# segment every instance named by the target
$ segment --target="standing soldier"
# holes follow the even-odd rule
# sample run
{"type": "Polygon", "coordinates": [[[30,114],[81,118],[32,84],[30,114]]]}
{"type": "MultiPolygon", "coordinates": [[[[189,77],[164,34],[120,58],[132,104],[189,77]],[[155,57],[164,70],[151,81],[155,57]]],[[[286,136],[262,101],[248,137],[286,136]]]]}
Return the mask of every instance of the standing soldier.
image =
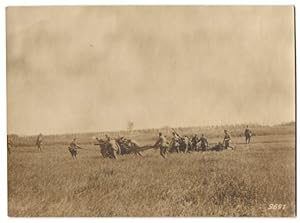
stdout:
{"type": "Polygon", "coordinates": [[[200,142],[200,146],[202,150],[202,151],[206,151],[208,147],[208,141],[206,137],[205,138],[204,134],[202,134],[199,140],[200,142]]]}
{"type": "Polygon", "coordinates": [[[111,152],[112,158],[117,159],[117,154],[120,154],[120,147],[117,143],[116,140],[111,138],[107,135],[104,136],[106,137],[108,146],[111,152]]]}
{"type": "Polygon", "coordinates": [[[162,135],[161,131],[159,134],[159,137],[157,141],[154,145],[154,147],[155,147],[159,146],[160,150],[160,154],[165,160],[166,158],[166,152],[168,147],[168,143],[166,137],[162,135]]]}
{"type": "Polygon", "coordinates": [[[251,131],[248,127],[248,125],[247,125],[244,133],[245,135],[246,144],[249,144],[250,143],[251,135],[252,135],[251,131]]]}
{"type": "Polygon", "coordinates": [[[39,151],[41,151],[42,141],[42,134],[40,133],[37,138],[36,143],[36,145],[39,151]]]}
{"type": "Polygon", "coordinates": [[[82,149],[82,148],[78,146],[76,142],[76,138],[74,138],[70,144],[68,148],[71,154],[73,159],[75,158],[76,160],[77,153],[78,155],[77,149],[82,149]]]}
{"type": "Polygon", "coordinates": [[[197,145],[199,141],[199,139],[196,133],[192,139],[192,150],[197,151],[197,145]]]}
{"type": "Polygon", "coordinates": [[[224,130],[224,135],[225,133],[223,142],[225,149],[228,149],[228,147],[232,149],[234,148],[230,145],[231,141],[231,137],[227,130],[224,130]]]}
{"type": "Polygon", "coordinates": [[[184,151],[185,153],[189,152],[189,146],[191,145],[189,137],[186,135],[185,135],[183,139],[184,143],[184,151]]]}
{"type": "Polygon", "coordinates": [[[172,151],[173,151],[175,150],[178,154],[180,151],[180,136],[175,132],[171,133],[173,134],[172,143],[172,151]]]}

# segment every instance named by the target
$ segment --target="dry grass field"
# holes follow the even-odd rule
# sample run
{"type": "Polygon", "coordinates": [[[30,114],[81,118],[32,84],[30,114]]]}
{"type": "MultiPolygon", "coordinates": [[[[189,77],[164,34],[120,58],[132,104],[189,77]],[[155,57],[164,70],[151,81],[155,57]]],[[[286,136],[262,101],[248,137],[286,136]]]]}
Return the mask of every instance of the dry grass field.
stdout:
{"type": "MultiPolygon", "coordinates": [[[[280,127],[268,128],[267,134],[256,134],[251,144],[245,145],[243,136],[233,136],[234,150],[215,152],[196,152],[188,154],[169,154],[166,160],[160,158],[158,150],[150,150],[143,152],[144,157],[129,155],[123,156],[116,160],[103,159],[100,155],[99,148],[93,145],[94,141],[78,137],[78,143],[87,150],[80,150],[77,161],[72,159],[67,148],[67,143],[53,143],[45,137],[45,145],[41,153],[35,147],[28,145],[24,146],[18,145],[14,147],[8,158],[8,186],[9,190],[8,201],[8,216],[295,216],[295,140],[294,125],[290,126],[282,126],[280,134],[275,130],[280,127]]],[[[137,137],[141,145],[155,142],[155,133],[150,136],[141,134],[137,137]]],[[[221,140],[221,137],[208,135],[209,143],[214,144],[221,140]]],[[[264,132],[263,126],[254,132],[264,132]]],[[[222,135],[220,128],[218,132],[222,135]]]]}

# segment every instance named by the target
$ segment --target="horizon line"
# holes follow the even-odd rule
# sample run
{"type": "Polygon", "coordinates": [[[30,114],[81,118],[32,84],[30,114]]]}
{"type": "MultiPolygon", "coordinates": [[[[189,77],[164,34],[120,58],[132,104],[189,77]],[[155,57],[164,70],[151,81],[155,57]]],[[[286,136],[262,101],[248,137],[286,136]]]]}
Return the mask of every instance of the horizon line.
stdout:
{"type": "MultiPolygon", "coordinates": [[[[252,125],[267,126],[272,127],[278,125],[282,125],[290,123],[296,123],[295,119],[290,121],[278,122],[279,123],[269,124],[262,124],[255,122],[241,123],[219,124],[204,125],[192,126],[178,126],[174,127],[167,125],[159,127],[147,128],[141,128],[129,130],[127,129],[106,130],[94,131],[70,132],[66,133],[46,133],[44,134],[41,132],[44,136],[61,135],[76,135],[87,134],[102,133],[106,133],[125,132],[132,131],[151,130],[156,130],[170,128],[168,129],[188,128],[205,128],[215,126],[220,127],[225,126],[244,125],[252,125]]],[[[39,133],[34,134],[8,133],[7,131],[7,136],[12,135],[16,135],[22,137],[26,137],[35,136],[39,134],[39,133]]]]}

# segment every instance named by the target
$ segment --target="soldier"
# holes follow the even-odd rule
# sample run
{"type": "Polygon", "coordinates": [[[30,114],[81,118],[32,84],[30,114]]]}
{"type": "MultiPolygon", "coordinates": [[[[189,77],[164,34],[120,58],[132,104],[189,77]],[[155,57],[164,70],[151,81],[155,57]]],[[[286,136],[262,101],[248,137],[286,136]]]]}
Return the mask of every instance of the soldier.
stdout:
{"type": "Polygon", "coordinates": [[[7,151],[9,155],[11,153],[11,149],[13,145],[12,140],[7,137],[7,151]]]}
{"type": "Polygon", "coordinates": [[[140,149],[140,145],[134,140],[130,139],[127,139],[123,137],[121,137],[115,141],[120,145],[120,152],[123,156],[123,154],[128,154],[132,153],[139,156],[143,157],[143,156],[139,150],[140,149]]]}
{"type": "Polygon", "coordinates": [[[105,140],[101,139],[100,139],[97,137],[96,136],[97,143],[93,145],[99,145],[100,147],[100,152],[104,158],[106,158],[110,157],[110,153],[107,148],[107,144],[105,140]]]}
{"type": "Polygon", "coordinates": [[[199,141],[199,139],[196,133],[192,139],[192,150],[197,151],[197,144],[199,141]]]}
{"type": "Polygon", "coordinates": [[[175,132],[171,133],[173,134],[172,143],[172,151],[173,151],[175,150],[178,154],[180,151],[180,136],[175,132]]]}
{"type": "Polygon", "coordinates": [[[184,151],[185,153],[189,152],[190,140],[186,134],[183,139],[184,145],[184,151]]]}
{"type": "Polygon", "coordinates": [[[206,137],[205,138],[204,134],[202,134],[199,140],[200,142],[200,146],[202,150],[202,151],[206,151],[208,147],[208,141],[206,137]]]}
{"type": "Polygon", "coordinates": [[[73,139],[68,148],[71,154],[73,159],[75,158],[76,160],[77,153],[78,155],[77,149],[82,149],[82,148],[78,146],[76,142],[76,138],[73,138],[73,139]]]}
{"type": "Polygon", "coordinates": [[[139,156],[143,157],[143,156],[139,150],[140,146],[139,143],[134,140],[130,139],[128,139],[129,144],[131,149],[135,155],[139,155],[139,156]]]}
{"type": "Polygon", "coordinates": [[[118,159],[117,156],[118,153],[120,153],[120,147],[117,143],[115,139],[110,138],[108,135],[105,135],[108,145],[109,149],[110,147],[112,158],[117,159],[118,159]]]}
{"type": "Polygon", "coordinates": [[[129,148],[128,141],[126,138],[122,137],[121,137],[117,139],[117,143],[119,144],[120,148],[120,153],[121,155],[126,154],[129,152],[129,148]]]}
{"type": "Polygon", "coordinates": [[[245,136],[246,144],[249,144],[250,143],[251,135],[252,135],[251,131],[248,127],[248,126],[247,124],[244,134],[245,136]]]}
{"type": "Polygon", "coordinates": [[[157,141],[154,145],[154,147],[155,147],[159,146],[160,150],[160,154],[165,160],[166,158],[166,152],[168,147],[168,143],[166,137],[165,139],[165,135],[164,137],[160,131],[159,136],[159,137],[157,141]]]}
{"type": "Polygon", "coordinates": [[[36,145],[39,151],[41,151],[42,141],[42,134],[40,133],[37,138],[36,143],[36,145]]]}
{"type": "Polygon", "coordinates": [[[225,147],[225,149],[228,149],[228,147],[232,149],[234,148],[230,145],[231,141],[231,137],[227,130],[224,130],[224,135],[225,133],[223,143],[225,147]]]}

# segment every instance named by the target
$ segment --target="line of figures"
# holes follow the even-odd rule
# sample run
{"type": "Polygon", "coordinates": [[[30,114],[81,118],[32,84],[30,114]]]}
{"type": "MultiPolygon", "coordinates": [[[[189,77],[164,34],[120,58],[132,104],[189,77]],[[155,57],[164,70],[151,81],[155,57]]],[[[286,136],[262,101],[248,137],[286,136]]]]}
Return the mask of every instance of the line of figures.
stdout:
{"type": "MultiPolygon", "coordinates": [[[[200,139],[196,134],[190,139],[187,135],[181,136],[173,129],[172,135],[173,135],[170,141],[160,132],[159,132],[157,140],[154,145],[150,145],[140,146],[136,141],[124,137],[112,138],[106,134],[104,139],[96,138],[97,143],[93,144],[100,146],[100,152],[104,158],[110,158],[117,159],[118,155],[133,154],[143,156],[141,152],[146,150],[155,148],[159,148],[161,156],[165,159],[167,153],[183,153],[211,151],[218,151],[230,148],[231,149],[235,149],[231,144],[231,137],[228,131],[224,129],[224,137],[223,141],[209,148],[209,143],[207,138],[202,133],[200,139]]],[[[75,137],[69,145],[68,149],[73,159],[76,159],[78,153],[78,149],[85,149],[78,145],[75,137]]],[[[36,144],[35,144],[38,150],[41,151],[43,142],[42,133],[37,136],[36,144]]],[[[251,131],[247,126],[244,133],[246,141],[246,145],[250,143],[251,135],[252,135],[251,131]]],[[[8,145],[8,153],[10,153],[12,145],[12,141],[8,139],[7,143],[8,145]]]]}
{"type": "MultiPolygon", "coordinates": [[[[205,151],[220,151],[226,149],[235,149],[231,144],[231,137],[228,131],[224,129],[224,138],[222,143],[220,142],[216,145],[209,147],[209,143],[206,137],[202,134],[200,138],[195,134],[191,139],[186,135],[182,137],[173,129],[172,137],[170,141],[168,141],[166,136],[159,132],[157,140],[154,145],[150,145],[140,146],[136,141],[124,137],[112,138],[106,134],[104,139],[96,138],[97,143],[93,144],[100,146],[101,153],[104,158],[108,158],[117,159],[119,155],[132,154],[143,156],[142,151],[155,148],[159,148],[161,156],[166,159],[166,153],[185,153],[205,151]]],[[[75,137],[71,143],[70,142],[69,150],[73,158],[76,159],[77,153],[77,149],[83,149],[76,144],[76,139],[75,137]]],[[[245,132],[246,143],[249,144],[252,135],[250,130],[247,125],[245,132]]]]}
{"type": "MultiPolygon", "coordinates": [[[[174,130],[173,131],[173,136],[170,142],[167,139],[162,133],[159,133],[159,135],[158,139],[155,144],[154,147],[159,147],[160,149],[160,155],[164,158],[166,158],[166,153],[169,152],[173,153],[174,152],[180,153],[181,152],[185,153],[195,151],[197,152],[202,151],[218,151],[230,148],[230,149],[234,149],[234,148],[231,144],[231,136],[227,130],[225,128],[224,132],[224,136],[223,143],[219,142],[218,144],[214,146],[209,148],[209,144],[207,139],[203,133],[200,138],[196,135],[194,135],[191,140],[187,135],[186,135],[182,137],[174,130]]],[[[245,135],[246,140],[246,144],[250,143],[251,136],[252,134],[250,130],[247,125],[244,133],[245,135]]]]}

